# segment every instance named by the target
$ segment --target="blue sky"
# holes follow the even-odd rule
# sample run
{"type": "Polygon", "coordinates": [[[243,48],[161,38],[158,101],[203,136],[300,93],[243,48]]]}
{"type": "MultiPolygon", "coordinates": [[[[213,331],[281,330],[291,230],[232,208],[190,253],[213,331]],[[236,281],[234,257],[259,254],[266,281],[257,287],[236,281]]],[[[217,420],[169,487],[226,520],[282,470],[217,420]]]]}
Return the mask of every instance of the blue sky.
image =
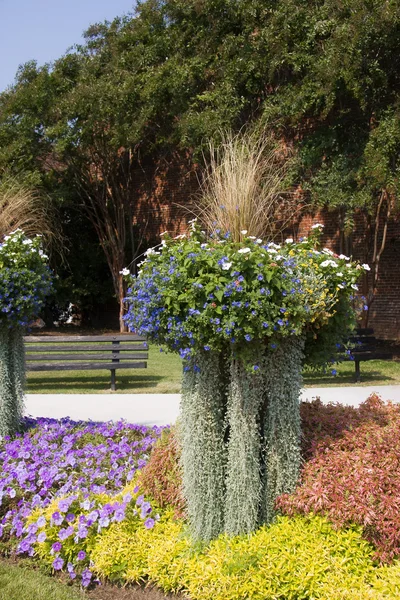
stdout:
{"type": "Polygon", "coordinates": [[[0,0],[0,91],[4,90],[7,86],[13,83],[15,74],[19,65],[33,59],[37,60],[40,65],[58,58],[71,46],[82,41],[82,32],[91,24],[112,19],[117,16],[132,12],[134,0],[0,0]]]}

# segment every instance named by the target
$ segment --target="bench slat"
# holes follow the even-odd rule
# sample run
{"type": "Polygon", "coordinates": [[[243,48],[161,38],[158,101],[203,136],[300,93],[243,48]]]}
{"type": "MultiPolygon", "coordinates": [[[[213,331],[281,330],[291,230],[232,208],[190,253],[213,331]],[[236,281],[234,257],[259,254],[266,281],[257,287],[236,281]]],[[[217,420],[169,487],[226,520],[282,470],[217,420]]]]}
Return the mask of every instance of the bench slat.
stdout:
{"type": "Polygon", "coordinates": [[[126,369],[143,369],[147,368],[147,362],[123,363],[119,363],[107,363],[101,364],[83,363],[75,364],[71,363],[67,365],[51,363],[43,364],[27,364],[27,371],[61,371],[68,370],[72,371],[85,370],[103,370],[126,369]]]}
{"type": "Polygon", "coordinates": [[[122,334],[120,335],[110,335],[88,336],[25,336],[24,341],[29,344],[38,342],[43,343],[76,342],[114,342],[135,341],[135,340],[143,342],[144,338],[136,334],[122,334]]]}
{"type": "Polygon", "coordinates": [[[94,362],[100,360],[120,359],[124,361],[127,360],[148,359],[148,353],[137,353],[136,355],[126,354],[122,355],[111,350],[106,354],[93,354],[93,356],[86,354],[40,354],[26,355],[26,361],[65,361],[79,360],[88,361],[92,359],[94,362]]]}
{"type": "Polygon", "coordinates": [[[50,346],[48,345],[42,346],[44,345],[39,344],[35,346],[29,344],[25,346],[26,354],[48,351],[56,351],[60,352],[69,351],[83,352],[90,351],[96,352],[113,351],[116,349],[119,351],[136,351],[147,350],[148,348],[147,344],[143,343],[134,344],[122,344],[122,343],[117,346],[109,344],[110,345],[92,346],[85,346],[79,345],[75,346],[63,345],[64,344],[50,346]]]}

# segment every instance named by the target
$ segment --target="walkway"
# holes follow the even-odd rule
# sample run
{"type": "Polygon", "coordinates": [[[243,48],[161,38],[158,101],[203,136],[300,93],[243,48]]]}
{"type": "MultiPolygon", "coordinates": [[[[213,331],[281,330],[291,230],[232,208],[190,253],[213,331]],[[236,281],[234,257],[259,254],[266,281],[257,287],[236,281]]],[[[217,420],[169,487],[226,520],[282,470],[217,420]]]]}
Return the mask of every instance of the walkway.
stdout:
{"type": "MultiPolygon", "coordinates": [[[[164,425],[174,423],[179,415],[180,394],[116,394],[28,394],[26,398],[26,407],[25,414],[37,417],[48,417],[59,418],[68,416],[77,420],[94,420],[103,421],[125,419],[129,422],[150,425],[164,425]]],[[[350,387],[336,387],[310,388],[303,390],[302,399],[309,400],[319,396],[324,403],[335,402],[357,406],[367,398],[371,393],[376,392],[385,400],[400,402],[400,386],[354,386],[350,387]]]]}

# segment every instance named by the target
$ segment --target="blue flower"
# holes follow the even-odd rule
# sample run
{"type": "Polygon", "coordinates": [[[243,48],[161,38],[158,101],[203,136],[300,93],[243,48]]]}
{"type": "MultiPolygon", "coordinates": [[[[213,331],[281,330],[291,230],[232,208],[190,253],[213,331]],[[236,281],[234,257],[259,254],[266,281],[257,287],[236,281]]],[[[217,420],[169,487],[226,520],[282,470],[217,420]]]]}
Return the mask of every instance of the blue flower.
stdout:
{"type": "Polygon", "coordinates": [[[247,334],[243,337],[245,337],[246,341],[249,341],[247,342],[251,341],[252,338],[250,334],[247,334]]]}
{"type": "Polygon", "coordinates": [[[204,350],[208,351],[212,348],[208,345],[205,345],[204,348],[204,350]]]}

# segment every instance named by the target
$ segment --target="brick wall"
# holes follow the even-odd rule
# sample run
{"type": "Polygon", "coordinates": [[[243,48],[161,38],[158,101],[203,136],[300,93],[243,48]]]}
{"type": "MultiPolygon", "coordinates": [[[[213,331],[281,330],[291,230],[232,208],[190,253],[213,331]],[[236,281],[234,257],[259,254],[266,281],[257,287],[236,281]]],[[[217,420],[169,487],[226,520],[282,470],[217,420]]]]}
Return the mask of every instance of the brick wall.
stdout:
{"type": "MultiPolygon", "coordinates": [[[[135,222],[144,231],[149,244],[160,243],[160,233],[167,230],[173,237],[187,231],[187,222],[192,218],[199,186],[196,168],[191,165],[189,156],[184,162],[179,157],[154,165],[145,163],[135,171],[138,192],[136,198],[135,222]]],[[[368,325],[374,328],[377,337],[395,340],[400,340],[400,215],[391,219],[388,229],[386,246],[381,258],[377,293],[371,307],[368,325]]],[[[351,235],[345,235],[340,213],[324,210],[312,212],[302,213],[293,224],[282,232],[282,239],[289,236],[296,239],[307,234],[314,223],[324,223],[323,244],[335,252],[351,255],[362,262],[368,262],[368,254],[366,250],[367,222],[365,216],[360,213],[356,216],[351,235]]]]}

